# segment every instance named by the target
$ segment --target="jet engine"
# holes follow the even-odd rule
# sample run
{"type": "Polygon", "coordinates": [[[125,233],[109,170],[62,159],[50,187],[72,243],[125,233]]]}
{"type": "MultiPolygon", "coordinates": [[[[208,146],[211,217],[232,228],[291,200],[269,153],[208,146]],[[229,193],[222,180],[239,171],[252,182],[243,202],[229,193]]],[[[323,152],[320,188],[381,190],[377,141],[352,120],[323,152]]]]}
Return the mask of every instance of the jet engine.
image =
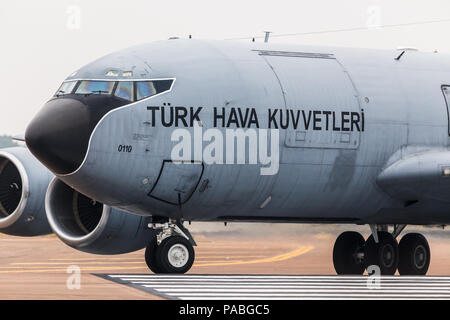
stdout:
{"type": "Polygon", "coordinates": [[[127,253],[146,247],[157,231],[148,228],[150,218],[129,213],[107,206],[83,195],[55,177],[50,183],[46,195],[45,202],[47,217],[52,229],[64,243],[80,251],[96,254],[116,254],[127,253]]]}
{"type": "Polygon", "coordinates": [[[39,161],[32,156],[28,149],[21,147],[14,147],[10,148],[0,149],[0,232],[12,235],[21,236],[34,236],[47,234],[51,233],[51,229],[47,221],[44,202],[45,194],[49,182],[53,176],[39,161]]]}

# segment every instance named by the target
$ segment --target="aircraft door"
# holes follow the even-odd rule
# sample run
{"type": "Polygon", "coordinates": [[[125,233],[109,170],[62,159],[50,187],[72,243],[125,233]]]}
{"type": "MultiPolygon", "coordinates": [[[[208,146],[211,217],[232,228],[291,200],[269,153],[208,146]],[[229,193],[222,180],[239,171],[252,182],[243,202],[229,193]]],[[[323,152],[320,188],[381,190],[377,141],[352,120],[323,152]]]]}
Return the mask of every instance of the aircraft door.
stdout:
{"type": "Polygon", "coordinates": [[[188,201],[196,189],[199,183],[203,173],[204,167],[203,163],[199,162],[182,162],[176,163],[170,160],[164,160],[160,173],[152,189],[148,195],[153,198],[174,205],[180,206],[188,201]]]}
{"type": "Polygon", "coordinates": [[[357,92],[348,74],[332,54],[292,52],[259,51],[259,53],[273,69],[281,85],[287,109],[300,110],[305,114],[300,114],[298,127],[294,129],[291,125],[286,132],[285,146],[289,148],[322,148],[345,149],[358,149],[362,127],[362,112],[357,92]],[[314,126],[314,117],[320,117],[320,121],[314,126]],[[342,120],[344,116],[348,122],[342,127],[342,120]],[[358,126],[354,125],[358,119],[358,126]],[[355,120],[354,124],[349,122],[355,120]]]}

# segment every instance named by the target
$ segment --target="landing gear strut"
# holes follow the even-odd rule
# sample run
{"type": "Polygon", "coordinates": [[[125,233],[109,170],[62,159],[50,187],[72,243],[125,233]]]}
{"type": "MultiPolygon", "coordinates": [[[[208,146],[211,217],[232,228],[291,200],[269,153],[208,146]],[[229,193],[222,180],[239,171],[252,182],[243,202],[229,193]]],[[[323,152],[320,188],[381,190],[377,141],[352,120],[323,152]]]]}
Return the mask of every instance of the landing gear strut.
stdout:
{"type": "Polygon", "coordinates": [[[161,229],[160,233],[152,238],[146,249],[145,258],[147,265],[153,273],[176,273],[180,274],[185,273],[192,267],[195,257],[193,246],[196,245],[188,230],[184,228],[182,224],[173,220],[169,220],[169,222],[162,224],[152,224],[148,226],[155,229],[161,229]]]}
{"type": "Polygon", "coordinates": [[[394,275],[397,269],[400,275],[425,275],[428,270],[430,262],[430,249],[427,241],[423,235],[415,233],[406,234],[401,240],[399,245],[396,239],[401,232],[405,227],[405,225],[395,225],[392,233],[388,233],[388,226],[382,225],[377,226],[371,226],[372,234],[365,242],[363,236],[356,232],[343,232],[337,239],[333,251],[333,262],[337,274],[363,274],[364,270],[372,266],[377,266],[382,275],[394,275]]]}

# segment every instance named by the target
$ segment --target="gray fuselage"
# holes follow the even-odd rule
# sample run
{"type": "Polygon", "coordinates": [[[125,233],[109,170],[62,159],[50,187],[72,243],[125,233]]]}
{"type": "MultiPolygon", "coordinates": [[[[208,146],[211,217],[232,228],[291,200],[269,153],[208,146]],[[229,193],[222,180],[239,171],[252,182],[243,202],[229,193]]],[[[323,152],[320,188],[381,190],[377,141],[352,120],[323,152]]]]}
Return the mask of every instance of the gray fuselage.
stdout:
{"type": "Polygon", "coordinates": [[[406,51],[399,60],[394,60],[402,51],[298,46],[219,41],[169,40],[135,47],[106,56],[80,69],[65,81],[94,79],[116,81],[129,78],[108,74],[108,70],[132,71],[131,79],[173,79],[172,87],[163,93],[113,109],[101,117],[90,136],[87,150],[82,163],[75,171],[67,174],[56,174],[60,179],[82,193],[108,205],[143,215],[152,215],[195,220],[285,221],[306,222],[444,224],[450,222],[450,201],[412,194],[395,197],[377,183],[380,173],[392,164],[408,156],[430,152],[447,152],[449,143],[448,111],[443,86],[450,84],[450,55],[406,51]],[[209,129],[217,129],[226,137],[226,129],[279,129],[279,167],[276,174],[261,175],[261,164],[238,163],[238,151],[228,164],[209,164],[192,154],[192,163],[174,163],[171,153],[177,142],[171,138],[175,129],[185,129],[193,135],[197,121],[203,133],[209,129]],[[248,121],[253,111],[253,122],[248,121]]]}

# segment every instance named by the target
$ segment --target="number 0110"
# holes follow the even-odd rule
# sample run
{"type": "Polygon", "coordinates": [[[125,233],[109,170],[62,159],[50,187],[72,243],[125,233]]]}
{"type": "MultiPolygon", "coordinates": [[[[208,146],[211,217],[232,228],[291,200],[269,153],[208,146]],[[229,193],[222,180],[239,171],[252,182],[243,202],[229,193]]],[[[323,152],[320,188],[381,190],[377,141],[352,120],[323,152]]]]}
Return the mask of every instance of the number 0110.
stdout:
{"type": "Polygon", "coordinates": [[[130,145],[119,145],[118,148],[118,152],[125,152],[129,153],[132,152],[132,146],[130,145]]]}

